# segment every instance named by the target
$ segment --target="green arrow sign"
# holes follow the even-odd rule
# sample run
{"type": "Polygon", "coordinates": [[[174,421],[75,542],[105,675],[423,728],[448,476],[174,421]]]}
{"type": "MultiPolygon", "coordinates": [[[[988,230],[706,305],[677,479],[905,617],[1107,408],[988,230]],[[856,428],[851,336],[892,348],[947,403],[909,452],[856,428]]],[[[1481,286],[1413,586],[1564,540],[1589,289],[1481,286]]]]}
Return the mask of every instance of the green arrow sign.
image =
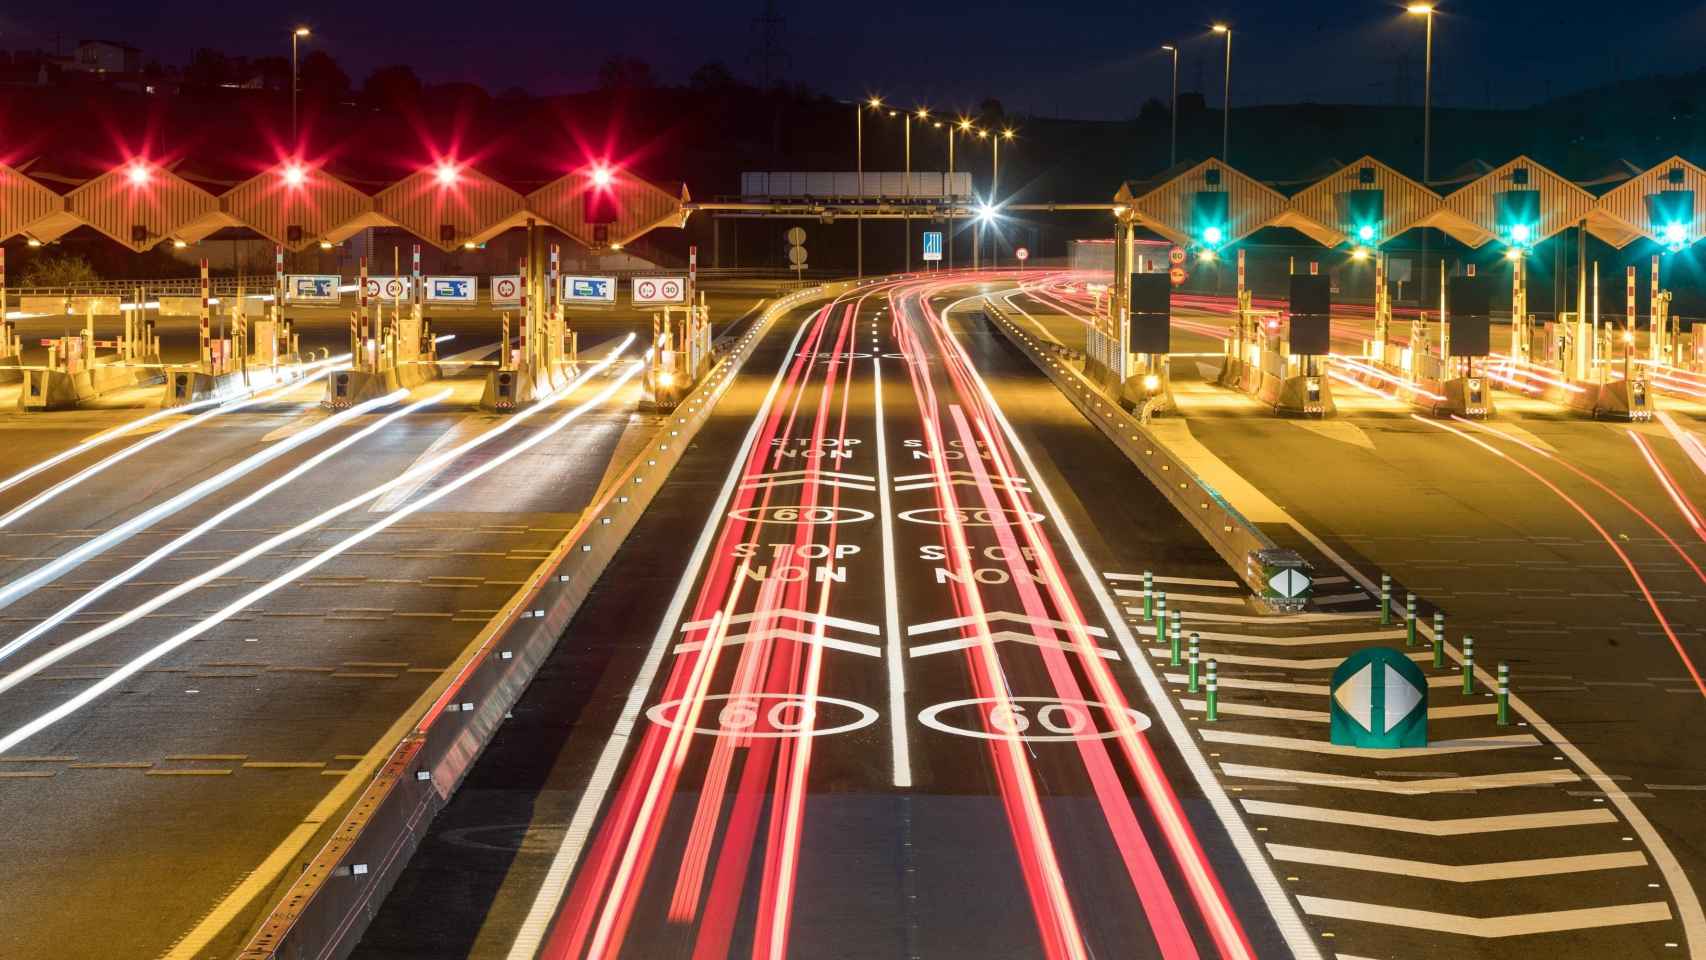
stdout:
{"type": "Polygon", "coordinates": [[[1330,688],[1330,739],[1333,744],[1369,748],[1406,748],[1427,746],[1427,681],[1421,669],[1401,651],[1388,648],[1369,648],[1357,652],[1345,660],[1333,673],[1330,688]]]}

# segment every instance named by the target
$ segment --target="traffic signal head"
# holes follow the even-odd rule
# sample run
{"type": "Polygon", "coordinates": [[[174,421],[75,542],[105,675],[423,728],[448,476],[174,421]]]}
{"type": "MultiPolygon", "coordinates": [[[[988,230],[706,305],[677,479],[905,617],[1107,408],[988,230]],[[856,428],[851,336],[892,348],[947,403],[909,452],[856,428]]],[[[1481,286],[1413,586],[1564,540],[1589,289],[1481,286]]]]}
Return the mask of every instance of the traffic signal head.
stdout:
{"type": "Polygon", "coordinates": [[[1519,244],[1527,244],[1532,236],[1531,229],[1527,224],[1517,223],[1510,226],[1510,234],[1513,242],[1519,244]]]}
{"type": "Polygon", "coordinates": [[[1192,196],[1191,217],[1192,232],[1202,244],[1211,248],[1221,246],[1227,239],[1228,209],[1228,194],[1220,191],[1199,191],[1192,196]]]}
{"type": "Polygon", "coordinates": [[[1211,226],[1205,228],[1202,232],[1202,238],[1205,243],[1211,245],[1218,245],[1223,239],[1223,231],[1217,226],[1211,226]]]}
{"type": "Polygon", "coordinates": [[[1670,223],[1663,229],[1663,239],[1667,245],[1680,246],[1685,244],[1687,239],[1687,229],[1682,223],[1670,223]]]}

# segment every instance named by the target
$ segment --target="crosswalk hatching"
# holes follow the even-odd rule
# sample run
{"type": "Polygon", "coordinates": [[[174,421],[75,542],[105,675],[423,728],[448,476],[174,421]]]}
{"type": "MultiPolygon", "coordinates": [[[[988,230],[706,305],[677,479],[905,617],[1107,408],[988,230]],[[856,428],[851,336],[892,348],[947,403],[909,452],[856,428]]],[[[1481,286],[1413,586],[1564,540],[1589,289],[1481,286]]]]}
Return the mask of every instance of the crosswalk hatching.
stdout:
{"type": "Polygon", "coordinates": [[[1382,626],[1377,601],[1343,578],[1319,578],[1312,613],[1274,616],[1256,608],[1239,583],[1151,574],[1154,592],[1165,591],[1167,611],[1179,611],[1183,637],[1196,637],[1200,664],[1215,661],[1218,669],[1217,716],[1210,721],[1205,694],[1190,691],[1188,662],[1173,666],[1169,626],[1146,614],[1142,574],[1105,572],[1103,576],[1211,764],[1324,949],[1341,958],[1387,956],[1472,957],[1493,937],[1510,948],[1597,957],[1675,953],[1686,940],[1662,865],[1628,815],[1634,808],[1605,775],[1573,761],[1579,755],[1538,719],[1516,712],[1500,726],[1493,692],[1479,682],[1465,695],[1457,661],[1436,668],[1426,635],[1409,647],[1401,613],[1382,626]],[[1369,646],[1391,647],[1410,657],[1428,678],[1428,747],[1380,750],[1333,745],[1329,739],[1329,675],[1349,654],[1369,646]]]}

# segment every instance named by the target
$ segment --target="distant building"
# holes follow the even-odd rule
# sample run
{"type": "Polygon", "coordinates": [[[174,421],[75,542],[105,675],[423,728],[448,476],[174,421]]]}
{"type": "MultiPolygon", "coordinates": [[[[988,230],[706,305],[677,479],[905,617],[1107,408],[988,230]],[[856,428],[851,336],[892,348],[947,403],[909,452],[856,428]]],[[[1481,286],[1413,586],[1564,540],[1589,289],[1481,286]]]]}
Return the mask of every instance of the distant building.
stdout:
{"type": "Polygon", "coordinates": [[[139,73],[142,69],[142,52],[139,48],[114,41],[100,40],[84,40],[79,43],[75,57],[76,68],[87,72],[102,73],[139,73]]]}

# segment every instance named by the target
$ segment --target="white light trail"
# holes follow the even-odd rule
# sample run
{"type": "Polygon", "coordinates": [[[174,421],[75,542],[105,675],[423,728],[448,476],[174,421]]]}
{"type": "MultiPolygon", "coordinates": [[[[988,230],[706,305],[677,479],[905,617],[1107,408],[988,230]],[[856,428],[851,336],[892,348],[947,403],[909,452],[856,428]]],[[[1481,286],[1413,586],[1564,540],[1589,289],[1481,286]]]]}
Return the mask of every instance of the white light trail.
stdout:
{"type": "Polygon", "coordinates": [[[358,531],[197,622],[156,645],[66,701],[0,738],[0,755],[91,702],[178,647],[213,628],[232,616],[391,526],[482,477],[557,434],[586,411],[602,405],[646,366],[644,360],[630,363],[626,370],[595,396],[570,410],[546,427],[439,488],[358,531]]]}
{"type": "Polygon", "coordinates": [[[1,492],[58,464],[127,433],[138,430],[162,419],[190,412],[220,403],[220,399],[208,399],[174,408],[162,409],[136,420],[112,428],[89,437],[64,451],[29,467],[0,481],[1,492]]]}
{"type": "Polygon", "coordinates": [[[497,426],[431,459],[418,464],[396,477],[265,540],[212,568],[154,597],[134,608],[60,645],[0,679],[1,693],[71,654],[139,620],[148,614],[293,539],[317,528],[337,517],[379,497],[389,490],[429,473],[516,427],[533,415],[569,395],[590,379],[608,368],[635,337],[631,333],[610,357],[594,365],[570,384],[518,412],[497,426]]]}
{"type": "MultiPolygon", "coordinates": [[[[432,396],[410,405],[381,419],[309,458],[294,468],[167,543],[124,571],[78,597],[0,648],[1,662],[36,638],[190,542],[323,463],[331,457],[404,415],[441,400],[452,391],[446,388],[432,396]]],[[[388,396],[371,400],[311,428],[317,435],[377,408],[405,398],[408,391],[400,390],[388,396]]],[[[7,604],[18,595],[6,593],[35,575],[7,585],[5,592],[0,590],[0,600],[7,604]]],[[[263,461],[248,465],[245,473],[263,461]]],[[[310,431],[304,431],[296,437],[308,436],[310,431]]]]}

